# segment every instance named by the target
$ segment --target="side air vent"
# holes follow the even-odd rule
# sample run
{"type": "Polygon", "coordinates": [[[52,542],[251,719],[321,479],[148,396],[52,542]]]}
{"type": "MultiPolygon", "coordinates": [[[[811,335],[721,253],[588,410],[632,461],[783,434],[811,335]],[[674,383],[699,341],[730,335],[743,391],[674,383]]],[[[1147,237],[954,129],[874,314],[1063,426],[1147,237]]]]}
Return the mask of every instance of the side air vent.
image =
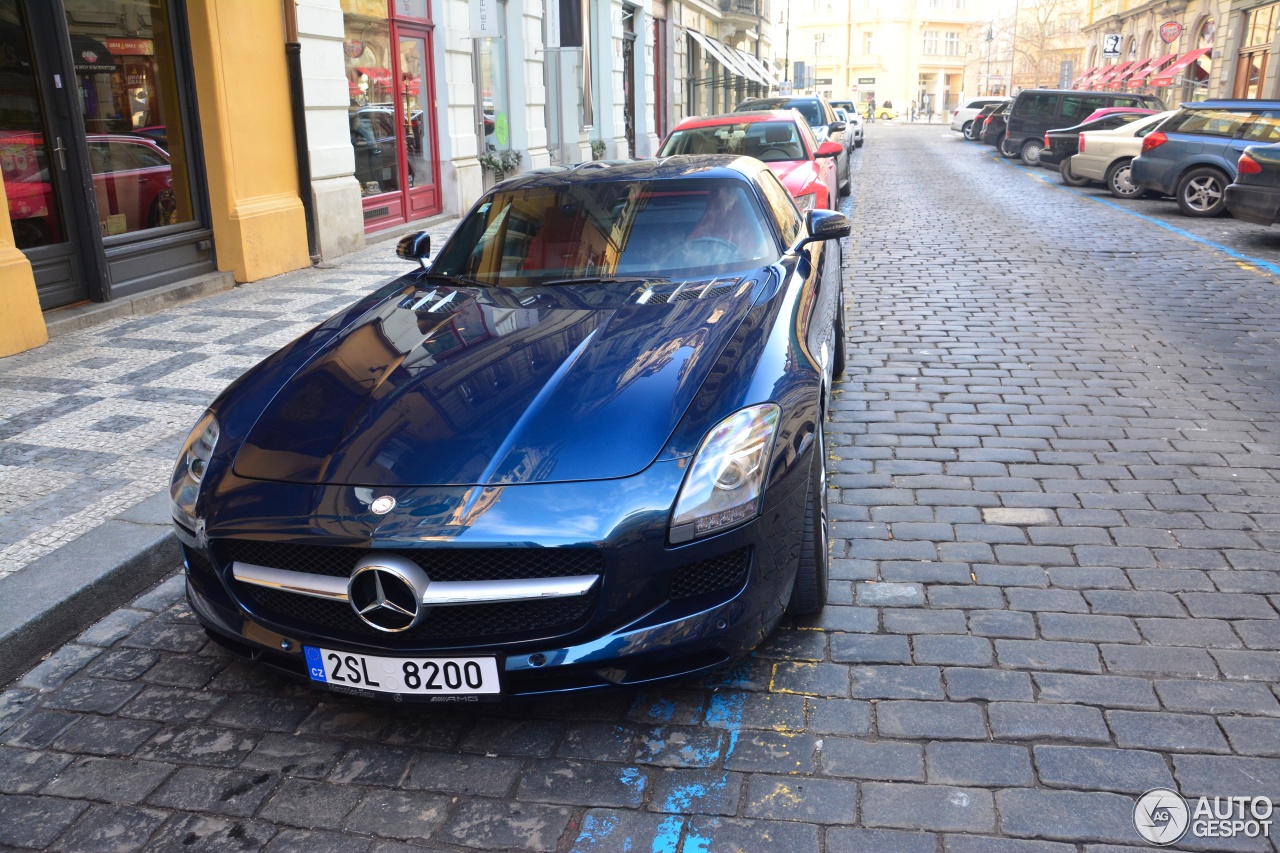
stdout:
{"type": "Polygon", "coordinates": [[[635,299],[636,304],[645,305],[665,304],[720,296],[728,294],[738,288],[747,286],[744,280],[736,278],[718,278],[707,281],[686,281],[673,284],[665,282],[661,283],[653,282],[647,283],[635,299]]]}

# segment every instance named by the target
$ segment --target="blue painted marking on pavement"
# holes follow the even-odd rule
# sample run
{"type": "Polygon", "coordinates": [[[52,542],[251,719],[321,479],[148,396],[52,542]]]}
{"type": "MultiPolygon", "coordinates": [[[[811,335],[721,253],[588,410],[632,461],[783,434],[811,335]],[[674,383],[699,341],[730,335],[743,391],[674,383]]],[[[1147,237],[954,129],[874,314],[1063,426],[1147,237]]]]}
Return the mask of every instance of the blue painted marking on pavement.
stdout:
{"type": "Polygon", "coordinates": [[[684,818],[674,815],[666,817],[660,824],[651,847],[651,853],[676,853],[679,843],[680,836],[684,826],[684,818]]]}
{"type": "MultiPolygon", "coordinates": [[[[1052,181],[1045,175],[1037,174],[1038,169],[1012,163],[1007,164],[1017,169],[1055,189],[1066,192],[1111,208],[1153,224],[1173,233],[1221,252],[1232,258],[1261,268],[1275,275],[1280,275],[1280,265],[1247,255],[1231,248],[1132,209],[1113,200],[1101,198],[1087,193],[1079,189],[1065,186],[1052,181]]],[[[997,154],[996,159],[1003,160],[997,154]]]]}
{"type": "Polygon", "coordinates": [[[320,649],[313,647],[304,647],[305,656],[308,666],[309,677],[314,681],[323,682],[327,683],[327,678],[320,649]]]}
{"type": "Polygon", "coordinates": [[[629,767],[624,767],[619,774],[619,780],[625,785],[634,789],[639,793],[642,793],[646,784],[646,778],[637,768],[629,767]]]}
{"type": "Polygon", "coordinates": [[[584,819],[573,848],[574,851],[606,850],[613,846],[605,844],[619,823],[618,818],[614,815],[606,815],[601,818],[588,813],[584,819]]]}

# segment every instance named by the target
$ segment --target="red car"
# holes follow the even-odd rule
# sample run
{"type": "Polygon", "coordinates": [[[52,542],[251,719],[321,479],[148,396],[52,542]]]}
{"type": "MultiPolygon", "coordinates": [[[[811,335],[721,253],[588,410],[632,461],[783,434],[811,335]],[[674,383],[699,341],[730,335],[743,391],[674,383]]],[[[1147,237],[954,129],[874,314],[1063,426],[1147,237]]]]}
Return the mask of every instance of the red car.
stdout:
{"type": "MultiPolygon", "coordinates": [[[[148,137],[121,134],[88,134],[87,141],[99,222],[103,236],[132,232],[168,224],[174,220],[176,201],[172,186],[172,170],[167,152],[148,137]]],[[[56,216],[51,215],[55,208],[44,142],[40,135],[29,133],[0,134],[0,168],[3,172],[10,214],[18,248],[30,248],[62,240],[56,216]]]]}
{"type": "Polygon", "coordinates": [[[672,130],[658,151],[658,157],[688,154],[725,154],[755,157],[769,166],[787,188],[802,212],[812,209],[833,209],[839,196],[836,157],[844,151],[841,143],[834,141],[818,143],[805,119],[795,110],[740,112],[719,116],[686,118],[672,130]]]}

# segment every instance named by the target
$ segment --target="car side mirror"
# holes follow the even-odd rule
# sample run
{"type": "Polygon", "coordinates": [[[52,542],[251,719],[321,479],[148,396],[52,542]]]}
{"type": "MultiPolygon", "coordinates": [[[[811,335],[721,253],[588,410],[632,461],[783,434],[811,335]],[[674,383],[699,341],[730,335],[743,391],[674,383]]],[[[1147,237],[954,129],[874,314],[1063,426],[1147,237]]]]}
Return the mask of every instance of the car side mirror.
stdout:
{"type": "Polygon", "coordinates": [[[417,260],[423,268],[427,267],[430,254],[430,235],[425,231],[418,231],[402,237],[398,242],[396,249],[397,256],[406,260],[417,260]]]}
{"type": "Polygon", "coordinates": [[[789,253],[794,254],[805,245],[811,242],[823,241],[848,237],[851,232],[851,225],[848,219],[844,214],[832,210],[812,209],[805,214],[805,223],[807,234],[799,237],[794,245],[789,249],[789,253]]]}
{"type": "Polygon", "coordinates": [[[836,157],[842,153],[844,149],[841,143],[831,140],[821,142],[814,155],[819,158],[828,157],[836,157]]]}
{"type": "Polygon", "coordinates": [[[837,133],[845,131],[847,126],[845,121],[834,121],[828,127],[829,133],[837,133]]]}

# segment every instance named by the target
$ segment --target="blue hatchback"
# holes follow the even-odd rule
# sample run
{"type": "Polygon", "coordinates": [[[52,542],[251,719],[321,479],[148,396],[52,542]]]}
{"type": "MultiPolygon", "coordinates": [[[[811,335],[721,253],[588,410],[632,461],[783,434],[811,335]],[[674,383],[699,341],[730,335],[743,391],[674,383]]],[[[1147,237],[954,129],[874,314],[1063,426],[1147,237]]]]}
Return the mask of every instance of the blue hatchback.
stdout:
{"type": "Polygon", "coordinates": [[[1225,213],[1225,188],[1235,179],[1239,155],[1249,146],[1280,141],[1280,100],[1241,99],[1237,100],[1214,100],[1183,104],[1182,109],[1144,139],[1141,154],[1132,162],[1131,179],[1138,186],[1174,197],[1183,213],[1190,216],[1211,217],[1225,213]]]}

